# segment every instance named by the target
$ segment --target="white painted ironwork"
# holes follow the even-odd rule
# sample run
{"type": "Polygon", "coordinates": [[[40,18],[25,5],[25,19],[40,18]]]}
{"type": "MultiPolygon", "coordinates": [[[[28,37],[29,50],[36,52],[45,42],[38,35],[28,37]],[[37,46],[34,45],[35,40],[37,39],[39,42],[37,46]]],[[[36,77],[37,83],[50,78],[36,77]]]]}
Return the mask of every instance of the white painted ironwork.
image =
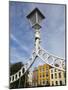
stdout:
{"type": "Polygon", "coordinates": [[[30,58],[27,63],[23,66],[22,67],[18,72],[10,76],[10,83],[12,83],[16,81],[23,76],[26,72],[31,66],[36,58],[36,54],[37,53],[33,52],[30,58]]]}
{"type": "Polygon", "coordinates": [[[60,58],[60,57],[53,55],[49,53],[42,48],[40,47],[38,54],[38,58],[39,56],[44,62],[48,64],[52,67],[57,68],[57,69],[65,71],[65,60],[60,58]]]}

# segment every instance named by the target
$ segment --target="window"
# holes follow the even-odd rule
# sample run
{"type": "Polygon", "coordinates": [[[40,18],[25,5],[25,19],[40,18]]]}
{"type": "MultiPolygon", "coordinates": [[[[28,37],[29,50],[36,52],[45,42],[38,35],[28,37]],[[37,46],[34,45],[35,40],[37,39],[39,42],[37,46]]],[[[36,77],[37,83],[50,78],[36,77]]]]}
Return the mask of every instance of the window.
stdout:
{"type": "Polygon", "coordinates": [[[46,73],[47,78],[48,77],[48,73],[46,73]]]}
{"type": "Polygon", "coordinates": [[[44,73],[43,76],[44,77],[45,77],[44,73]]]}
{"type": "Polygon", "coordinates": [[[43,84],[45,84],[45,81],[43,79],[43,84]]]}
{"type": "Polygon", "coordinates": [[[55,77],[57,80],[57,73],[55,73],[55,77]]]}
{"type": "Polygon", "coordinates": [[[42,77],[41,73],[40,75],[40,79],[42,77]]]}
{"type": "Polygon", "coordinates": [[[40,82],[40,85],[42,85],[42,79],[40,82]]]}
{"type": "Polygon", "coordinates": [[[58,85],[58,81],[56,81],[56,85],[58,85]]]}
{"type": "Polygon", "coordinates": [[[52,81],[52,86],[54,86],[54,81],[52,81]]]}
{"type": "Polygon", "coordinates": [[[61,71],[59,74],[59,78],[61,78],[61,71]]]}
{"type": "Polygon", "coordinates": [[[53,73],[53,70],[51,70],[51,73],[53,73]]]}
{"type": "Polygon", "coordinates": [[[60,81],[60,85],[62,85],[62,81],[60,81]]]}
{"type": "Polygon", "coordinates": [[[49,83],[50,82],[46,81],[46,84],[49,85],[49,83]]]}
{"type": "Polygon", "coordinates": [[[53,79],[53,74],[51,74],[51,78],[53,79]]]}
{"type": "Polygon", "coordinates": [[[55,69],[55,72],[57,72],[57,69],[55,69]]]}

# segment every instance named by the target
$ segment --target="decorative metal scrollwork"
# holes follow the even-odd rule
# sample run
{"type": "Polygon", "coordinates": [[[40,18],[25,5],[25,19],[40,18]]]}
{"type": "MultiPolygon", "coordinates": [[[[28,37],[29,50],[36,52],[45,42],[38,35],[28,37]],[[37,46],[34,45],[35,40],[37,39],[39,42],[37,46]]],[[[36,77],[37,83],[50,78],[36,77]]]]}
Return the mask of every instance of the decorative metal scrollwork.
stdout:
{"type": "Polygon", "coordinates": [[[41,48],[40,49],[38,53],[38,54],[37,56],[35,50],[34,52],[33,52],[31,57],[27,63],[15,74],[11,76],[10,77],[10,83],[13,83],[14,82],[24,75],[25,73],[30,67],[33,63],[36,57],[36,56],[40,57],[44,62],[48,64],[52,67],[57,68],[57,69],[65,71],[65,60],[57,57],[48,53],[48,52],[41,48]]]}
{"type": "Polygon", "coordinates": [[[58,57],[49,53],[42,48],[40,46],[40,49],[38,55],[43,61],[46,61],[44,62],[50,65],[50,66],[58,69],[61,70],[65,71],[65,60],[58,57]],[[42,54],[42,52],[43,52],[43,53],[42,54]]]}
{"type": "Polygon", "coordinates": [[[25,65],[23,66],[22,67],[18,72],[13,75],[10,76],[10,83],[12,83],[19,79],[21,77],[22,77],[32,64],[33,63],[36,56],[35,52],[34,51],[31,57],[25,65]]]}

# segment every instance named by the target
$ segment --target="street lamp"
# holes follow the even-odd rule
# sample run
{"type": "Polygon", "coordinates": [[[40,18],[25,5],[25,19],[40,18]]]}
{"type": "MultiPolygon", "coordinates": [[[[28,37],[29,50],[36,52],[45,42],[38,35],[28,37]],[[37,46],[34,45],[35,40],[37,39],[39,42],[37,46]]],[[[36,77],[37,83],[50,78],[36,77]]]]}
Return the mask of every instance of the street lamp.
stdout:
{"type": "Polygon", "coordinates": [[[39,29],[41,28],[41,24],[40,26],[42,20],[46,17],[40,12],[41,11],[37,8],[35,8],[27,17],[31,24],[32,28],[34,28],[35,32],[35,46],[36,54],[38,54],[39,49],[40,47],[39,48],[40,42],[40,30],[39,29]]]}

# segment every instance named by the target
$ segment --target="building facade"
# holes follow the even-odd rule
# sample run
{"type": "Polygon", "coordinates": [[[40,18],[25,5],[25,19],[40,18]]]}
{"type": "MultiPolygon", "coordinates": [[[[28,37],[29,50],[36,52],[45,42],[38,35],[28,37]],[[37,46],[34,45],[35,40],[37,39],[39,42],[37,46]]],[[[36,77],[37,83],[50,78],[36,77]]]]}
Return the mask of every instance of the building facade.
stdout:
{"type": "Polygon", "coordinates": [[[33,71],[32,82],[32,86],[35,86],[33,87],[38,86],[38,69],[36,68],[35,67],[33,71]]]}
{"type": "Polygon", "coordinates": [[[50,71],[49,73],[50,66],[47,64],[43,64],[45,65],[38,66],[38,86],[49,86],[50,84],[50,71]]]}
{"type": "Polygon", "coordinates": [[[65,75],[64,71],[61,71],[55,68],[51,68],[50,71],[50,85],[53,86],[65,85],[65,75]]]}

